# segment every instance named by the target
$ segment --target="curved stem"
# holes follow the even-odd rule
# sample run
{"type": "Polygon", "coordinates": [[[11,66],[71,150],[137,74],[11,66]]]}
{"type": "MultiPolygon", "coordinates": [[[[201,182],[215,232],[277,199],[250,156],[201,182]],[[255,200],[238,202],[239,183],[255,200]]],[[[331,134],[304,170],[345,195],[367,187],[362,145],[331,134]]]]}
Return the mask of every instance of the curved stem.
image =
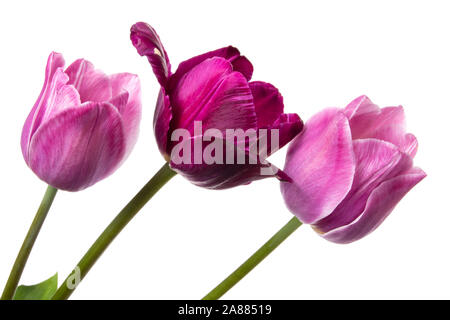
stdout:
{"type": "Polygon", "coordinates": [[[15,292],[20,279],[34,244],[51,206],[58,190],[50,186],[48,186],[34,219],[28,231],[14,264],[0,300],[9,300],[13,298],[15,292]]]}
{"type": "Polygon", "coordinates": [[[294,217],[283,227],[259,249],[247,260],[229,276],[202,299],[205,300],[216,300],[223,296],[227,292],[236,284],[241,280],[251,271],[273,251],[287,238],[303,224],[295,217],[294,217]]]}
{"type": "Polygon", "coordinates": [[[144,206],[170,179],[176,175],[170,168],[167,162],[121,211],[103,232],[86,253],[69,276],[65,280],[52,298],[54,300],[63,300],[68,299],[73,292],[95,263],[108,246],[132,219],[144,206]]]}

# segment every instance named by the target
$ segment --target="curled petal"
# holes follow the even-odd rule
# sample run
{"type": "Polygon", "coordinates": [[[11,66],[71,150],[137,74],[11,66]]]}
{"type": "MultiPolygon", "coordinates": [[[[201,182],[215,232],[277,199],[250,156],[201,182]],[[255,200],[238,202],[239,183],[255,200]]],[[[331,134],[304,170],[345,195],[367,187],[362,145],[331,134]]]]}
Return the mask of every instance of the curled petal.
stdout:
{"type": "Polygon", "coordinates": [[[109,103],[101,103],[89,102],[75,108],[71,108],[59,113],[40,127],[33,137],[30,146],[30,155],[28,165],[42,180],[59,189],[71,191],[77,191],[85,188],[104,178],[113,172],[123,159],[125,151],[125,142],[123,126],[121,117],[117,109],[109,103]]]}
{"type": "Polygon", "coordinates": [[[110,100],[113,97],[112,92],[111,80],[106,74],[99,70],[95,69],[92,63],[83,59],[78,59],[67,68],[65,72],[69,77],[69,84],[74,86],[80,94],[80,98],[82,103],[89,101],[98,102],[102,102],[110,100]]]}
{"type": "Polygon", "coordinates": [[[185,61],[180,64],[176,72],[172,76],[170,80],[170,89],[175,88],[178,84],[182,77],[196,66],[208,59],[215,57],[219,57],[223,58],[231,63],[233,71],[237,71],[243,74],[245,78],[249,81],[251,78],[253,71],[253,67],[249,60],[243,56],[241,56],[239,51],[237,48],[230,46],[222,48],[191,58],[185,61]]]}
{"type": "Polygon", "coordinates": [[[315,225],[316,229],[324,233],[350,223],[356,219],[363,211],[369,196],[382,182],[393,178],[409,170],[412,166],[412,158],[408,155],[400,151],[395,145],[381,140],[371,139],[362,139],[353,141],[353,148],[355,156],[356,169],[351,190],[346,197],[330,215],[319,221],[315,225]]]}
{"type": "Polygon", "coordinates": [[[326,109],[311,118],[306,124],[303,133],[294,139],[288,150],[284,171],[287,175],[293,179],[293,183],[281,183],[281,191],[288,207],[303,223],[314,223],[330,214],[345,197],[351,188],[355,167],[351,136],[348,120],[342,112],[337,109],[326,109]]]}
{"type": "Polygon", "coordinates": [[[166,86],[168,79],[171,74],[171,68],[168,56],[155,30],[149,25],[143,22],[138,22],[131,27],[131,32],[130,37],[133,44],[141,56],[146,56],[152,67],[155,75],[162,88],[166,86]]]}
{"type": "Polygon", "coordinates": [[[389,215],[400,200],[419,182],[427,176],[420,168],[412,168],[407,172],[384,182],[371,193],[368,199],[367,204],[362,214],[355,220],[349,224],[333,230],[321,235],[326,239],[338,243],[349,243],[360,239],[375,230],[385,219],[389,215]]]}
{"type": "Polygon", "coordinates": [[[39,126],[42,119],[42,115],[44,114],[49,102],[49,96],[53,94],[54,96],[54,90],[52,90],[52,80],[55,73],[58,68],[64,67],[64,60],[62,54],[52,52],[49,56],[47,62],[45,73],[44,85],[39,96],[26,120],[22,131],[21,142],[21,147],[24,158],[27,159],[28,157],[28,150],[29,142],[33,134],[39,126]]]}

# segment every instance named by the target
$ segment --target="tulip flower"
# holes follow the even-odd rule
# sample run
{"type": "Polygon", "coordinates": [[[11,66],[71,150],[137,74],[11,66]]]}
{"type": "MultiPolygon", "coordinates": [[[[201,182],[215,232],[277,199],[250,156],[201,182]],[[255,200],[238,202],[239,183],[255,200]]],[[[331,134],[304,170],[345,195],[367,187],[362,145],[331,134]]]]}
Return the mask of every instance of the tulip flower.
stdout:
{"type": "MultiPolygon", "coordinates": [[[[170,161],[171,168],[197,185],[212,189],[223,189],[249,183],[255,180],[274,175],[280,179],[288,179],[280,170],[276,169],[270,174],[262,173],[261,168],[271,166],[263,157],[252,164],[194,163],[177,163],[172,156],[176,143],[172,139],[172,135],[180,128],[188,132],[191,138],[190,145],[196,145],[196,141],[202,142],[209,129],[215,130],[224,136],[215,138],[230,142],[225,132],[229,129],[255,130],[266,129],[270,131],[279,130],[279,147],[284,146],[302,130],[303,123],[297,114],[284,114],[283,97],[273,85],[261,81],[250,82],[254,67],[236,48],[229,46],[194,57],[181,63],[175,73],[172,73],[168,56],[155,30],[147,24],[140,22],[131,27],[131,39],[139,54],[148,58],[161,88],[157,102],[154,118],[154,131],[159,149],[166,160],[170,161]],[[201,122],[202,128],[198,133],[195,129],[195,124],[201,122]]],[[[243,152],[246,158],[258,157],[262,154],[252,154],[247,144],[243,152]]],[[[267,147],[267,156],[276,150],[267,147]]],[[[252,142],[261,141],[259,134],[252,142]]],[[[224,147],[223,152],[230,152],[229,147],[224,147]]],[[[202,144],[201,152],[206,149],[202,144]]]]}
{"type": "Polygon", "coordinates": [[[43,89],[24,125],[21,140],[22,153],[27,164],[39,178],[56,188],[71,191],[77,191],[88,187],[103,179],[114,172],[129,154],[136,143],[141,114],[140,85],[137,75],[122,73],[109,76],[98,70],[88,61],[81,59],[76,61],[63,71],[64,59],[60,53],[51,53],[48,59],[43,89]]]}
{"type": "Polygon", "coordinates": [[[55,197],[57,190],[78,191],[90,186],[112,174],[128,156],[136,143],[141,115],[140,82],[136,75],[125,73],[116,74],[109,76],[98,70],[88,61],[81,59],[77,60],[64,70],[65,62],[61,54],[52,52],[48,59],[45,74],[44,86],[23,127],[21,139],[22,154],[27,164],[37,176],[49,185],[16,259],[0,299],[12,299],[30,253],[55,197]]]}
{"type": "Polygon", "coordinates": [[[407,192],[426,176],[422,170],[413,166],[413,159],[417,151],[418,143],[413,135],[405,132],[405,119],[403,107],[388,107],[380,109],[364,95],[352,101],[345,109],[330,108],[318,113],[306,123],[304,132],[289,146],[284,170],[292,179],[293,183],[281,183],[281,190],[286,203],[291,212],[302,222],[310,224],[325,239],[338,243],[348,243],[360,239],[374,230],[381,224],[407,192]]]}

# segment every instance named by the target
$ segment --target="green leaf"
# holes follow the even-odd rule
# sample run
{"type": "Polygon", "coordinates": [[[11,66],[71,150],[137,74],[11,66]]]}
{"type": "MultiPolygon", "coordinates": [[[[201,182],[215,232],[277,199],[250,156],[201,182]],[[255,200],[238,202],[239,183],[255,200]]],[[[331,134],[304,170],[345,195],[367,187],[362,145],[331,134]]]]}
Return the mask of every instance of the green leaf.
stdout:
{"type": "Polygon", "coordinates": [[[48,279],[38,284],[29,286],[21,285],[18,287],[12,300],[50,300],[56,291],[58,283],[58,274],[56,273],[55,275],[48,279]]]}

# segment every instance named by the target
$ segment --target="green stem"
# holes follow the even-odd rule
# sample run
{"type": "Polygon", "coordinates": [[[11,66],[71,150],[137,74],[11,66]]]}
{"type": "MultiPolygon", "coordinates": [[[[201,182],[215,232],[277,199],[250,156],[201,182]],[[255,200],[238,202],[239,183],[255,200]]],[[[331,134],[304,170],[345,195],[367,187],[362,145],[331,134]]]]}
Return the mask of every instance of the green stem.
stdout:
{"type": "Polygon", "coordinates": [[[65,280],[52,298],[54,300],[63,300],[68,299],[75,289],[79,282],[83,279],[99,258],[116,237],[132,219],[144,206],[170,179],[176,175],[170,168],[167,162],[121,211],[103,232],[86,253],[69,276],[65,280]]]}
{"type": "Polygon", "coordinates": [[[44,222],[55,197],[57,192],[55,188],[48,186],[34,219],[28,231],[14,264],[0,300],[9,300],[13,298],[15,292],[20,279],[34,244],[37,238],[41,228],[44,222]]]}
{"type": "Polygon", "coordinates": [[[283,227],[259,249],[247,260],[229,276],[202,299],[205,300],[216,300],[223,296],[227,292],[236,284],[241,280],[251,271],[273,251],[287,238],[303,224],[295,217],[294,217],[283,227]]]}

